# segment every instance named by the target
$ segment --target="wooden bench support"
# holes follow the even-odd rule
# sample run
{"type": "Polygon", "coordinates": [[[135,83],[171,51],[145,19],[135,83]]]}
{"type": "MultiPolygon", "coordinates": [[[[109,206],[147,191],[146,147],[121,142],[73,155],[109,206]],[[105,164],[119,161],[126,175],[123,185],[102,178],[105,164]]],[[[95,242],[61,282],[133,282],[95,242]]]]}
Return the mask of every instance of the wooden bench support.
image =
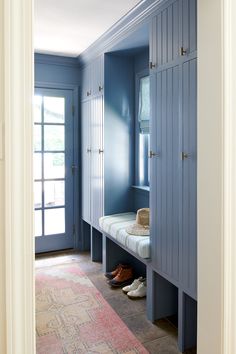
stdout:
{"type": "Polygon", "coordinates": [[[151,266],[147,266],[147,284],[148,288],[147,301],[147,316],[149,320],[153,322],[156,320],[170,316],[176,315],[178,312],[178,289],[172,284],[157,273],[152,270],[151,266]]]}
{"type": "Polygon", "coordinates": [[[178,344],[180,351],[184,351],[191,348],[196,347],[197,341],[197,302],[193,299],[180,290],[179,291],[179,304],[178,327],[178,344]]]}
{"type": "Polygon", "coordinates": [[[91,260],[95,262],[102,262],[102,233],[100,232],[96,229],[92,227],[91,228],[91,260]]]}

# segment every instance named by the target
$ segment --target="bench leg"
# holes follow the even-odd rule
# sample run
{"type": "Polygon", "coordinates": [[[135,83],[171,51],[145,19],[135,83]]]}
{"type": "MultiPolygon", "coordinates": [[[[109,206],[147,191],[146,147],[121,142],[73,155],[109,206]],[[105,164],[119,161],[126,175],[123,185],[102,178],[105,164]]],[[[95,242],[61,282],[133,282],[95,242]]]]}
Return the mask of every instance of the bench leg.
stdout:
{"type": "Polygon", "coordinates": [[[178,289],[172,284],[158,274],[153,270],[151,266],[147,266],[147,284],[148,288],[147,297],[147,316],[149,320],[153,322],[156,320],[170,316],[178,314],[178,289]]]}

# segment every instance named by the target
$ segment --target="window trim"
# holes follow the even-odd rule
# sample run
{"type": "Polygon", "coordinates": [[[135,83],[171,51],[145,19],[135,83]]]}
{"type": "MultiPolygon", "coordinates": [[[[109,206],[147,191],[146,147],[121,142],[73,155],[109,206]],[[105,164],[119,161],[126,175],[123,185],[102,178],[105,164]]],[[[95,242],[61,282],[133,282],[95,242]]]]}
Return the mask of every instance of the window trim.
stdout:
{"type": "Polygon", "coordinates": [[[135,152],[134,150],[135,156],[135,184],[136,186],[149,187],[149,183],[146,182],[148,181],[144,181],[144,185],[140,183],[139,169],[139,150],[140,146],[139,142],[139,135],[140,131],[139,126],[139,121],[138,117],[139,111],[139,87],[140,79],[146,76],[150,76],[149,69],[147,68],[143,70],[137,73],[136,72],[135,79],[135,125],[134,123],[135,131],[135,152]]]}

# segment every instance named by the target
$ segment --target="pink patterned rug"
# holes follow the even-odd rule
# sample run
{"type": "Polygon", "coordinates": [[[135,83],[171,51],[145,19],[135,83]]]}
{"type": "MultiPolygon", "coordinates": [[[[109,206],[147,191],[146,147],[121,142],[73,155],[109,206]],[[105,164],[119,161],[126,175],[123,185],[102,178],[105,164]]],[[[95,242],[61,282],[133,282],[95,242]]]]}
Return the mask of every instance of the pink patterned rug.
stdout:
{"type": "Polygon", "coordinates": [[[130,331],[120,318],[105,300],[100,293],[80,268],[76,262],[72,264],[62,264],[54,266],[36,269],[36,324],[37,346],[37,354],[92,354],[98,353],[107,354],[111,353],[116,354],[148,354],[147,351],[130,331]]]}

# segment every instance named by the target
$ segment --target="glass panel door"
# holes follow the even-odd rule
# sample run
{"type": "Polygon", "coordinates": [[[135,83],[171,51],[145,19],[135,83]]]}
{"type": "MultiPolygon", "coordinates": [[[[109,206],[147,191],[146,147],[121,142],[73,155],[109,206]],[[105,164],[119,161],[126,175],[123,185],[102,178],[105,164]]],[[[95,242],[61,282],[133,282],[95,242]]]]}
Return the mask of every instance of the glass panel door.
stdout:
{"type": "Polygon", "coordinates": [[[34,101],[34,191],[36,252],[42,252],[69,248],[73,247],[73,226],[74,222],[73,217],[73,172],[72,168],[73,162],[73,135],[72,92],[68,90],[41,89],[37,88],[35,92],[34,101]]]}

